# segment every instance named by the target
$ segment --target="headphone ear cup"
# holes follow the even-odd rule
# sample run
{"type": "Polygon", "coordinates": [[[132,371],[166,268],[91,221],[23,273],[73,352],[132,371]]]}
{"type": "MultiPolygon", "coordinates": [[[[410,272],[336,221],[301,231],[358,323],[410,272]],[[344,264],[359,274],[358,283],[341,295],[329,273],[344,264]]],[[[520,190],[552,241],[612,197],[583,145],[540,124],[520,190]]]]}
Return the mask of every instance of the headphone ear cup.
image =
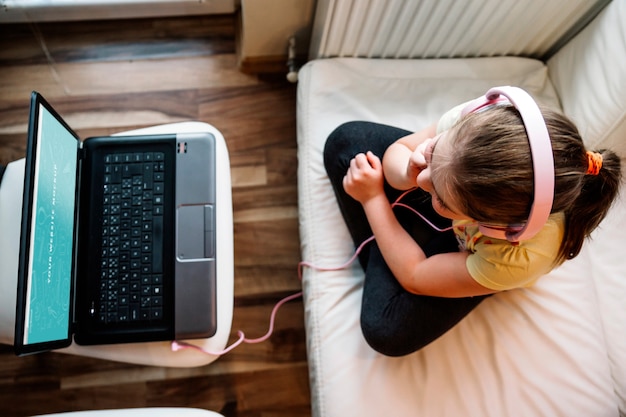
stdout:
{"type": "Polygon", "coordinates": [[[513,236],[523,230],[523,225],[510,225],[502,226],[490,225],[482,223],[479,223],[479,231],[485,236],[493,238],[513,241],[515,240],[511,240],[513,236]]]}

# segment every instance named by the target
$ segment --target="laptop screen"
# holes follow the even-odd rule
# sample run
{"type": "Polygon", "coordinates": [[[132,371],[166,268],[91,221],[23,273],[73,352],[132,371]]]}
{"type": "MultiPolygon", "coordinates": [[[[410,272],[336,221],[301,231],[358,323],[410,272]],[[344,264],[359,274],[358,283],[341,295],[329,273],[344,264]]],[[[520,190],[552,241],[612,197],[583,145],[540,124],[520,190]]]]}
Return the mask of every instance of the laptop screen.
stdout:
{"type": "Polygon", "coordinates": [[[31,130],[29,134],[30,168],[30,190],[25,190],[25,196],[30,196],[30,224],[27,245],[23,235],[22,250],[28,252],[27,258],[21,256],[20,275],[22,280],[21,297],[22,317],[23,329],[15,334],[21,334],[22,340],[16,344],[30,345],[45,344],[61,340],[66,341],[71,337],[70,328],[72,309],[72,277],[74,261],[74,228],[77,176],[77,137],[41,101],[34,98],[35,111],[31,110],[31,130]]]}

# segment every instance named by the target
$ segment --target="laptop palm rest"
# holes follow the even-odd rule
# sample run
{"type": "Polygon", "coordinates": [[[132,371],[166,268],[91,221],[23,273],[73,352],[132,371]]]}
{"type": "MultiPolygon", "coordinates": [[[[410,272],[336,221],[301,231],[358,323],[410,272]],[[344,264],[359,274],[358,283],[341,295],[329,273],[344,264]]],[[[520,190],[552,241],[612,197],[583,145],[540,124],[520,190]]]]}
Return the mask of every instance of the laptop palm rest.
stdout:
{"type": "Polygon", "coordinates": [[[194,338],[205,338],[213,336],[217,330],[216,287],[215,212],[215,145],[213,136],[209,134],[177,134],[177,145],[176,224],[176,252],[175,273],[176,277],[175,292],[176,301],[175,322],[175,335],[177,339],[194,338]]]}

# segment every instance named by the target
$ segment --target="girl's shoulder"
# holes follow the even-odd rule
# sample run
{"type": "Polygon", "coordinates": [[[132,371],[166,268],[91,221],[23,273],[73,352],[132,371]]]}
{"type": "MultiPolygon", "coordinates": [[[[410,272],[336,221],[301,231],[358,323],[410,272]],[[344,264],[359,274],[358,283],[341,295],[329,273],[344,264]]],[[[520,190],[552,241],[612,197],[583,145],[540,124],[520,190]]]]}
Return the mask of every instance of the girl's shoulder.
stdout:
{"type": "Polygon", "coordinates": [[[547,273],[554,267],[564,233],[565,223],[564,213],[554,213],[549,218],[543,229],[536,235],[532,239],[514,244],[505,240],[492,238],[485,236],[478,230],[478,226],[464,222],[455,222],[455,231],[461,247],[471,253],[466,262],[469,273],[477,282],[486,287],[495,290],[504,290],[532,285],[538,278],[547,273]]]}
{"type": "Polygon", "coordinates": [[[466,107],[469,102],[467,102],[458,105],[447,111],[439,120],[437,124],[437,134],[448,130],[454,126],[460,118],[462,110],[466,107]]]}

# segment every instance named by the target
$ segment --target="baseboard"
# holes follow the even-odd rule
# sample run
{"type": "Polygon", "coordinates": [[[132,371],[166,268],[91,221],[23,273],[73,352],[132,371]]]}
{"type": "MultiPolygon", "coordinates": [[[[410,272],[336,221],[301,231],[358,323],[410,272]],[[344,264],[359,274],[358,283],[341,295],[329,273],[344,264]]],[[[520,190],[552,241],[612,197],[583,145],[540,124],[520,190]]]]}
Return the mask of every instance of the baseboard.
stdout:
{"type": "Polygon", "coordinates": [[[0,16],[0,23],[40,22],[61,21],[98,20],[133,18],[216,14],[229,14],[234,13],[236,9],[235,0],[96,0],[4,0],[1,5],[0,16]]]}
{"type": "Polygon", "coordinates": [[[239,69],[242,72],[248,74],[271,73],[277,73],[284,72],[285,74],[288,72],[287,63],[287,55],[282,56],[254,57],[248,57],[240,59],[238,63],[239,69]]]}

